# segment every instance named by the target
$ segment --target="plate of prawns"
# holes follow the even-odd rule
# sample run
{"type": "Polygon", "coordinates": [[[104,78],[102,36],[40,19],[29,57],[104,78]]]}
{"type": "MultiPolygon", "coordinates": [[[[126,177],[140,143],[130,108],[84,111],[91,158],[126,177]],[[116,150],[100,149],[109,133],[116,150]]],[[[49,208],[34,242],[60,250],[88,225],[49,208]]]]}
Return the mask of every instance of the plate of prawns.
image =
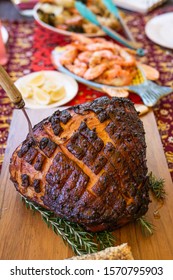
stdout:
{"type": "Polygon", "coordinates": [[[91,38],[80,35],[74,34],[71,36],[72,42],[64,47],[57,47],[53,50],[52,55],[52,59],[53,63],[58,70],[71,76],[77,80],[77,81],[102,91],[105,91],[104,87],[111,89],[112,88],[118,88],[123,89],[123,87],[140,83],[142,83],[144,79],[144,73],[138,65],[135,55],[134,51],[120,46],[112,41],[109,41],[103,38],[91,38]]]}

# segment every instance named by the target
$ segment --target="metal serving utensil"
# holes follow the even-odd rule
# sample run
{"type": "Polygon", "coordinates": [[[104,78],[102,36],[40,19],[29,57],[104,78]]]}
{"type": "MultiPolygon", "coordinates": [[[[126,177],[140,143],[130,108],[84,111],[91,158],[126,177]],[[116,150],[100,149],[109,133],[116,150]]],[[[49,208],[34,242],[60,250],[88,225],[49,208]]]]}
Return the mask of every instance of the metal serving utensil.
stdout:
{"type": "Polygon", "coordinates": [[[11,101],[15,106],[15,108],[20,109],[22,110],[24,114],[28,124],[29,132],[30,137],[36,142],[34,136],[31,122],[27,113],[24,107],[25,105],[25,103],[20,92],[14,84],[10,77],[2,66],[0,64],[0,84],[4,90],[7,94],[11,101]]]}
{"type": "Polygon", "coordinates": [[[127,40],[122,36],[112,29],[106,26],[101,24],[94,13],[89,9],[88,10],[87,6],[80,2],[76,1],[75,2],[75,7],[81,15],[89,21],[91,22],[102,29],[102,30],[112,38],[116,40],[123,45],[131,49],[136,50],[136,54],[140,56],[144,56],[146,52],[145,51],[144,49],[138,47],[138,43],[136,42],[127,40]]]}
{"type": "Polygon", "coordinates": [[[127,25],[124,20],[121,16],[117,7],[113,1],[111,0],[103,0],[104,5],[105,5],[110,12],[115,16],[121,25],[127,37],[131,42],[135,42],[135,40],[127,25]]]}

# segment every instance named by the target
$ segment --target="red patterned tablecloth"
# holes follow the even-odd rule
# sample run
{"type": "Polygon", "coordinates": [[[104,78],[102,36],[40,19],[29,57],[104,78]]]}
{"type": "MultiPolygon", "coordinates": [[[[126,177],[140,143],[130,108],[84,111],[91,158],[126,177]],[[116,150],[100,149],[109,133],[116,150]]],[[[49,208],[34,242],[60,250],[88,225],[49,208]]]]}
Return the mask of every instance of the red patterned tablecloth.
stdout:
{"type": "MultiPolygon", "coordinates": [[[[34,71],[37,71],[45,69],[50,70],[54,68],[51,62],[50,55],[51,51],[58,45],[62,46],[69,42],[69,37],[57,34],[46,30],[38,25],[34,22],[3,22],[9,32],[9,41],[7,46],[9,57],[9,63],[5,67],[8,72],[14,81],[19,77],[34,71]]],[[[133,13],[127,15],[127,22],[134,36],[148,52],[146,56],[140,59],[141,61],[155,67],[159,70],[160,74],[159,84],[164,85],[173,86],[173,53],[154,44],[149,40],[147,38],[144,32],[144,28],[147,21],[156,14],[173,11],[173,7],[169,7],[164,10],[158,10],[145,16],[133,13]]],[[[173,94],[169,94],[169,95],[161,99],[153,109],[162,141],[170,172],[173,180],[173,94]]],[[[12,113],[13,107],[2,89],[0,89],[0,169],[3,161],[12,113]]],[[[86,101],[92,100],[103,95],[104,94],[79,83],[79,90],[77,96],[69,103],[66,105],[72,105],[82,103],[86,101]]],[[[130,99],[136,102],[141,102],[139,97],[134,94],[130,94],[130,99]]],[[[151,141],[153,136],[151,134],[151,141]]]]}

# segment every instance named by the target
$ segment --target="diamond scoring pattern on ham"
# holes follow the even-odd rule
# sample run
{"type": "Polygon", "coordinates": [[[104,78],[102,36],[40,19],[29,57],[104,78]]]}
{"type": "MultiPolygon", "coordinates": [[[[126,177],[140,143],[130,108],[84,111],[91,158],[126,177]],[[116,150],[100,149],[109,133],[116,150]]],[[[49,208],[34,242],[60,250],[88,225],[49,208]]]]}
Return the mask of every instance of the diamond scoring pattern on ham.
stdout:
{"type": "Polygon", "coordinates": [[[149,183],[147,174],[146,157],[146,148],[143,125],[131,101],[121,98],[111,98],[103,97],[90,102],[75,106],[63,111],[58,110],[51,116],[45,119],[34,127],[34,134],[37,144],[33,143],[31,139],[27,138],[14,152],[11,159],[10,168],[11,178],[16,188],[22,195],[46,208],[50,209],[58,216],[83,225],[87,230],[92,231],[112,230],[138,218],[146,213],[148,209],[149,199],[149,183]]]}

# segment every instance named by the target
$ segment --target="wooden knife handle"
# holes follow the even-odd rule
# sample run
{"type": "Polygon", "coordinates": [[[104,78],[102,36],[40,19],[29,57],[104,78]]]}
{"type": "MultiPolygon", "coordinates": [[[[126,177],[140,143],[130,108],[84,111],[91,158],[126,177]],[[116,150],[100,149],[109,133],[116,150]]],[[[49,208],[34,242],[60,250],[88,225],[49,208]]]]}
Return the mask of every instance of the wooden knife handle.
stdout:
{"type": "Polygon", "coordinates": [[[0,84],[9,97],[11,101],[15,106],[16,108],[20,109],[24,107],[25,105],[25,103],[20,92],[14,84],[10,77],[1,65],[0,66],[0,84]]]}

